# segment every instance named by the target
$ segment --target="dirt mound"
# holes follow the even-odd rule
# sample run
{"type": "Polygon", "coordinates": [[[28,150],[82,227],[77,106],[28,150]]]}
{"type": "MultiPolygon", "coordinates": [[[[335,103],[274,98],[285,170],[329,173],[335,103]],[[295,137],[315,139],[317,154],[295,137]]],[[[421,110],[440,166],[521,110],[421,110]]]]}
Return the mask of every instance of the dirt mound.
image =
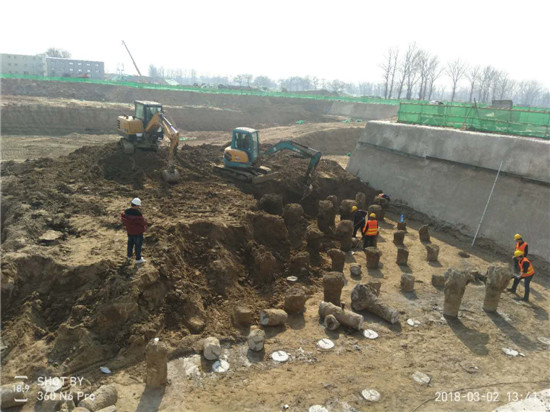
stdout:
{"type": "MultiPolygon", "coordinates": [[[[268,160],[268,165],[280,173],[278,179],[261,186],[225,181],[213,172],[213,165],[221,160],[223,146],[183,146],[176,156],[176,166],[183,180],[173,187],[162,181],[161,173],[166,164],[166,148],[156,152],[139,152],[132,156],[122,154],[115,143],[102,146],[85,147],[57,159],[41,159],[21,163],[7,162],[2,165],[2,280],[3,340],[9,349],[2,362],[7,371],[30,374],[39,370],[79,371],[111,357],[121,366],[141,359],[145,343],[153,336],[161,336],[175,348],[189,350],[191,343],[205,334],[214,333],[222,339],[236,339],[239,335],[232,327],[230,318],[235,306],[244,304],[253,309],[256,316],[263,308],[283,305],[287,284],[285,279],[291,272],[289,261],[306,250],[305,240],[295,239],[295,230],[287,228],[284,218],[257,210],[257,200],[265,193],[280,194],[284,204],[300,202],[311,218],[319,200],[333,193],[341,199],[355,196],[357,190],[372,195],[372,191],[333,162],[322,160],[314,176],[311,193],[303,199],[303,177],[309,161],[283,153],[268,160]],[[119,214],[136,195],[142,199],[144,214],[149,222],[144,248],[147,264],[139,268],[124,265],[125,237],[119,214]]],[[[300,279],[305,285],[316,285],[326,262],[301,270],[300,279]]],[[[334,246],[328,238],[323,244],[325,250],[334,246]]]]}

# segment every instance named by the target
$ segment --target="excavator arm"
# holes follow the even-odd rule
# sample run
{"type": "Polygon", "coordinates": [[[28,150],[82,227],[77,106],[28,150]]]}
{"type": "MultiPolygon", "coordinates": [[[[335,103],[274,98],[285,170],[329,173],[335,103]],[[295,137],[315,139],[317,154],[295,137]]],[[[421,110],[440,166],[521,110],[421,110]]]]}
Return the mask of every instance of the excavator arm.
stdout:
{"type": "Polygon", "coordinates": [[[319,151],[296,142],[288,140],[289,141],[282,141],[278,143],[274,146],[266,151],[262,153],[262,156],[269,156],[274,154],[282,150],[290,150],[297,153],[306,158],[310,158],[310,162],[307,169],[305,177],[306,182],[307,186],[310,183],[311,175],[318,165],[319,162],[322,155],[323,154],[319,151]]]}
{"type": "Polygon", "coordinates": [[[162,127],[165,136],[169,137],[170,145],[168,156],[168,169],[163,172],[164,179],[169,182],[174,182],[179,179],[179,175],[174,165],[174,159],[178,144],[179,144],[179,132],[165,116],[162,112],[157,112],[151,119],[145,129],[145,133],[149,133],[158,127],[162,127]]]}

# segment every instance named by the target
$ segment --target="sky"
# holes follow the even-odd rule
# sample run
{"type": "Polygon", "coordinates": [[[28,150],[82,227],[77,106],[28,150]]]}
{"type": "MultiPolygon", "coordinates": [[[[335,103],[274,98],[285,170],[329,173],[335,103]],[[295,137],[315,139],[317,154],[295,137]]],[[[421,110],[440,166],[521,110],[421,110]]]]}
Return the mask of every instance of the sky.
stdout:
{"type": "Polygon", "coordinates": [[[391,47],[400,47],[402,51],[412,42],[438,56],[444,62],[459,58],[471,65],[490,65],[507,72],[514,80],[536,80],[550,88],[550,55],[549,51],[550,0],[475,0],[446,1],[424,0],[360,1],[350,0],[312,1],[304,0],[250,1],[246,0],[154,1],[28,1],[3,1],[1,8],[3,18],[0,27],[0,53],[39,54],[52,47],[68,50],[73,58],[104,61],[106,72],[115,72],[121,62],[127,74],[138,74],[121,42],[125,40],[143,74],[147,74],[150,63],[167,68],[195,69],[198,75],[234,75],[244,73],[269,76],[274,79],[306,75],[349,82],[382,82],[382,71],[379,66],[386,51],[391,47]]]}

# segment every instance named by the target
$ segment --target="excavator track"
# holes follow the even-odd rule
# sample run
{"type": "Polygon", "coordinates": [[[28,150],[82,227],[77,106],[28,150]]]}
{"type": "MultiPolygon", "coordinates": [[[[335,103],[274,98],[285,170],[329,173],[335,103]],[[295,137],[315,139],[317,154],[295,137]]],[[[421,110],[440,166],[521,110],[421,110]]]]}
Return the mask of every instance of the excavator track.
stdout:
{"type": "Polygon", "coordinates": [[[218,165],[214,165],[214,171],[219,174],[223,176],[231,178],[231,179],[254,184],[258,184],[275,179],[278,175],[278,173],[274,173],[270,171],[270,169],[264,167],[242,168],[243,169],[229,168],[218,165]]]}

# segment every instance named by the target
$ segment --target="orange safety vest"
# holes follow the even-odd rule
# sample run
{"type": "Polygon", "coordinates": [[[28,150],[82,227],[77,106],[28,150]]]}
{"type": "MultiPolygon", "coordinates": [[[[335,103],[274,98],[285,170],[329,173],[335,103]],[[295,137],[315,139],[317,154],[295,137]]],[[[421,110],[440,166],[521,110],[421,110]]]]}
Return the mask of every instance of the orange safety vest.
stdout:
{"type": "Polygon", "coordinates": [[[527,246],[527,242],[523,242],[520,246],[519,243],[520,242],[517,242],[515,248],[515,250],[521,250],[525,255],[525,247],[527,246]]]}
{"type": "Polygon", "coordinates": [[[367,220],[363,229],[363,234],[366,236],[376,236],[378,233],[378,227],[377,220],[367,220]]]}
{"type": "Polygon", "coordinates": [[[535,272],[533,267],[531,263],[527,258],[523,258],[519,263],[521,273],[521,277],[523,278],[533,276],[535,272]],[[528,269],[526,273],[523,273],[523,263],[526,262],[528,263],[528,269]]]}

